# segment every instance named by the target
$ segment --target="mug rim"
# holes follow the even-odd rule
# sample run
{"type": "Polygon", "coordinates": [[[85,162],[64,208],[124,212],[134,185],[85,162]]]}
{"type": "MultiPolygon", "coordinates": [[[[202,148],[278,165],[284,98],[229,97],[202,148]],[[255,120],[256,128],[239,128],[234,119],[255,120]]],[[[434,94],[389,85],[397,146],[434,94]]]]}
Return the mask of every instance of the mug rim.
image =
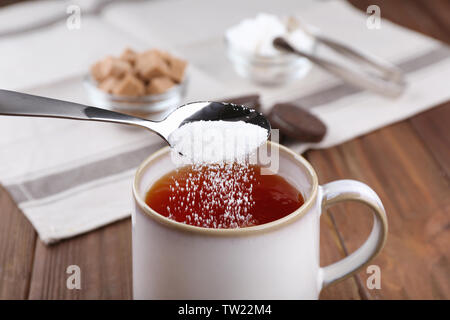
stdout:
{"type": "Polygon", "coordinates": [[[247,236],[272,231],[288,225],[304,216],[313,205],[318,193],[318,180],[317,175],[311,164],[305,158],[286,147],[275,142],[267,141],[267,143],[275,146],[293,158],[295,162],[300,162],[304,167],[310,178],[312,190],[310,195],[300,207],[286,216],[271,222],[249,227],[241,228],[229,228],[225,229],[200,227],[186,224],[170,219],[158,213],[147,204],[140,195],[139,184],[144,174],[153,161],[163,156],[171,150],[169,146],[164,147],[155,152],[145,159],[139,166],[135,174],[132,190],[134,200],[137,205],[145,214],[145,215],[162,224],[173,229],[194,234],[199,234],[213,236],[247,236]]]}

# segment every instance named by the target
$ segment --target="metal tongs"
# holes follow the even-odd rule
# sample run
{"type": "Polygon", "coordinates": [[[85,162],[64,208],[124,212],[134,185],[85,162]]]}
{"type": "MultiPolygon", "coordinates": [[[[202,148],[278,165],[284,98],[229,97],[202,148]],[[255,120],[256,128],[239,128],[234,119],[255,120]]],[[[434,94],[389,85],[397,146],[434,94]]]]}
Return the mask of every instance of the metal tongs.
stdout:
{"type": "Polygon", "coordinates": [[[294,17],[289,17],[287,24],[289,32],[300,29],[313,38],[316,43],[324,45],[356,64],[356,68],[351,69],[332,61],[319,57],[298,49],[293,46],[283,37],[278,37],[273,40],[273,45],[278,49],[290,53],[299,55],[304,57],[325,70],[339,77],[348,83],[361,88],[389,97],[397,97],[401,95],[406,86],[403,73],[398,67],[388,62],[361,52],[347,46],[324,36],[317,30],[302,23],[294,17]],[[363,70],[362,66],[371,68],[371,70],[363,70]]]}

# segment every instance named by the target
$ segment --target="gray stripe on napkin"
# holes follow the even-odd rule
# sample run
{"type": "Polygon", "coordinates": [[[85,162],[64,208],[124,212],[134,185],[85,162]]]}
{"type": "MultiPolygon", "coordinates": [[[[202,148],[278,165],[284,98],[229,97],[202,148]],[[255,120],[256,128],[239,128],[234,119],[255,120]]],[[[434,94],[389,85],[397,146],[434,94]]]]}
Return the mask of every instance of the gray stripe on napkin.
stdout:
{"type": "Polygon", "coordinates": [[[14,199],[18,204],[26,201],[45,198],[77,186],[116,174],[135,168],[147,157],[152,153],[164,145],[159,143],[140,148],[135,150],[122,153],[108,158],[82,165],[78,167],[30,180],[17,184],[6,186],[6,188],[11,194],[14,199]],[[23,189],[33,198],[29,199],[23,189]]]}
{"type": "Polygon", "coordinates": [[[20,203],[29,200],[29,198],[24,191],[23,191],[21,186],[19,185],[10,185],[12,186],[7,186],[5,187],[8,191],[16,203],[20,203]]]}
{"type": "Polygon", "coordinates": [[[450,47],[446,46],[441,46],[437,48],[419,56],[409,59],[398,64],[399,67],[406,73],[411,73],[418,70],[423,69],[434,64],[444,60],[450,57],[450,47]]]}
{"type": "MultiPolygon", "coordinates": [[[[365,91],[363,89],[355,87],[346,83],[340,83],[333,86],[318,91],[294,100],[293,103],[297,104],[300,106],[309,108],[330,103],[344,97],[365,91]]],[[[406,73],[410,73],[427,67],[444,60],[450,57],[450,48],[447,46],[441,46],[423,54],[399,63],[396,65],[406,73]]]]}

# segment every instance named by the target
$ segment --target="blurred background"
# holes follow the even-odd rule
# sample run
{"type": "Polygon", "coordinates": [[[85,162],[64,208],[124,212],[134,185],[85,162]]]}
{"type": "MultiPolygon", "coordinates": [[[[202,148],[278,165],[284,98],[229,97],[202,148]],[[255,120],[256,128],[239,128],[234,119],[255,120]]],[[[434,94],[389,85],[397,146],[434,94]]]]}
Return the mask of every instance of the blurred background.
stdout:
{"type": "MultiPolygon", "coordinates": [[[[23,1],[0,0],[0,88],[104,107],[157,120],[184,102],[200,100],[224,100],[248,105],[264,113],[279,132],[280,141],[306,157],[316,169],[321,183],[337,179],[350,178],[365,182],[379,194],[388,213],[390,232],[386,247],[373,263],[382,269],[382,288],[370,289],[366,283],[370,274],[363,269],[359,274],[323,291],[321,299],[448,299],[450,295],[449,278],[449,226],[450,100],[450,2],[445,0],[419,1],[350,0],[260,1],[161,0],[23,1]],[[274,36],[283,36],[301,55],[287,53],[272,46],[274,36]]],[[[137,164],[163,145],[159,139],[137,129],[107,124],[62,120],[0,117],[0,298],[93,299],[131,299],[131,253],[129,189],[137,164]],[[65,267],[74,263],[87,271],[80,291],[67,290],[65,267]]],[[[336,261],[358,248],[368,235],[372,223],[367,209],[357,204],[342,204],[332,208],[321,219],[321,260],[323,265],[336,261]]]]}

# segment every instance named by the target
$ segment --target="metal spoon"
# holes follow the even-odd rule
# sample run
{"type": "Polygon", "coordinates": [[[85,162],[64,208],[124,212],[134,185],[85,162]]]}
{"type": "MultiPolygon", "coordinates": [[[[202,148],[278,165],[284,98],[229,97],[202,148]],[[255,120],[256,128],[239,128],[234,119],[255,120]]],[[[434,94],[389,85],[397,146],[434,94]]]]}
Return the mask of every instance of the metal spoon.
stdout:
{"type": "Polygon", "coordinates": [[[168,140],[171,133],[186,123],[197,121],[215,121],[219,120],[228,121],[242,121],[260,126],[267,130],[269,136],[271,128],[268,120],[260,113],[254,110],[242,106],[229,103],[213,102],[193,102],[179,107],[169,114],[164,120],[158,121],[153,121],[108,110],[65,101],[0,89],[0,115],[19,116],[27,116],[61,118],[81,120],[87,120],[118,123],[139,126],[147,129],[157,134],[161,137],[170,145],[168,140]]]}

